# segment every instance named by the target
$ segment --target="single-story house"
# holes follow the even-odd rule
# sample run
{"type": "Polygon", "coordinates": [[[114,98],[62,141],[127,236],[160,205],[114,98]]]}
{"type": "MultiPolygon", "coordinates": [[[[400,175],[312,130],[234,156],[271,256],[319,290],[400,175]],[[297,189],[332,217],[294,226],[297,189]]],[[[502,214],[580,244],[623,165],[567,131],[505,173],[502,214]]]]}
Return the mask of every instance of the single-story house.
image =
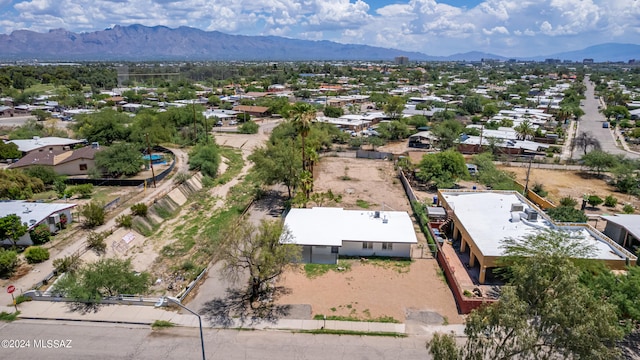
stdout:
{"type": "Polygon", "coordinates": [[[285,218],[285,230],[281,238],[281,243],[292,243],[302,246],[303,263],[312,263],[337,264],[339,256],[357,256],[364,257],[371,256],[410,257],[412,245],[418,243],[411,218],[407,212],[394,211],[346,210],[341,208],[315,207],[313,208],[291,209],[285,218]]]}
{"type": "MultiPolygon", "coordinates": [[[[72,218],[71,211],[77,205],[70,203],[43,203],[20,201],[0,201],[0,218],[15,214],[21,218],[21,222],[28,226],[28,232],[19,239],[15,244],[19,246],[27,246],[34,245],[29,232],[41,224],[46,224],[51,232],[54,233],[58,231],[62,223],[72,223],[72,218]]],[[[9,239],[1,239],[0,245],[12,246],[13,242],[9,239]]]]}
{"type": "Polygon", "coordinates": [[[265,117],[269,115],[269,107],[259,106],[237,105],[239,106],[234,106],[232,110],[242,113],[245,113],[255,117],[265,117]]]}
{"type": "Polygon", "coordinates": [[[56,137],[41,137],[35,136],[31,139],[21,139],[8,141],[9,143],[13,143],[18,146],[18,150],[25,154],[35,151],[43,151],[68,150],[75,145],[79,144],[86,143],[86,140],[80,140],[56,137]]]}
{"type": "Polygon", "coordinates": [[[43,151],[33,151],[24,156],[16,162],[9,165],[8,169],[25,169],[34,166],[52,167],[56,174],[73,176],[76,175],[87,175],[90,169],[95,168],[95,154],[102,149],[96,144],[91,146],[86,146],[76,150],[67,150],[59,149],[43,151]]]}
{"type": "Polygon", "coordinates": [[[601,218],[606,220],[607,222],[603,233],[617,243],[626,248],[630,248],[635,250],[640,247],[640,215],[634,214],[617,214],[615,215],[602,215],[601,218]]]}

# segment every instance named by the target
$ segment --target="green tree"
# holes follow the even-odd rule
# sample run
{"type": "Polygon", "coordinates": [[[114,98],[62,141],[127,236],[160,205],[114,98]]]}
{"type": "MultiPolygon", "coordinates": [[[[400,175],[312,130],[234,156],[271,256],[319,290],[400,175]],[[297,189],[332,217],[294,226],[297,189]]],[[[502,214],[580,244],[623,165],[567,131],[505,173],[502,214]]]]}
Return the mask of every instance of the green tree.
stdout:
{"type": "Polygon", "coordinates": [[[94,228],[101,225],[105,223],[105,211],[102,203],[100,202],[92,201],[85,205],[81,206],[79,211],[80,215],[84,217],[83,225],[87,228],[94,228]]]}
{"type": "Polygon", "coordinates": [[[36,165],[37,166],[32,166],[24,170],[26,174],[32,177],[40,179],[46,185],[52,185],[60,176],[56,174],[52,167],[48,166],[36,165]]]}
{"type": "Polygon", "coordinates": [[[131,122],[131,120],[128,115],[109,109],[105,109],[96,113],[76,117],[76,122],[71,125],[72,130],[80,137],[86,139],[90,142],[96,142],[108,146],[117,141],[125,141],[129,138],[130,130],[125,126],[131,122]]]}
{"type": "Polygon", "coordinates": [[[14,248],[17,242],[22,236],[26,234],[28,230],[28,226],[22,222],[20,217],[15,214],[10,214],[1,218],[0,219],[0,239],[8,239],[12,241],[14,248]]]}
{"type": "Polygon", "coordinates": [[[18,263],[18,256],[16,251],[12,250],[7,250],[1,247],[0,248],[0,277],[6,277],[12,274],[16,267],[18,263]]]}
{"type": "Polygon", "coordinates": [[[46,111],[40,109],[36,109],[32,111],[31,110],[31,114],[36,117],[36,120],[39,121],[45,121],[50,115],[50,113],[46,111]]]}
{"type": "Polygon", "coordinates": [[[386,116],[392,120],[398,120],[402,117],[402,113],[405,107],[406,102],[405,98],[398,96],[391,96],[388,100],[384,105],[383,109],[386,116]]]}
{"type": "Polygon", "coordinates": [[[604,200],[598,196],[596,195],[590,195],[587,199],[588,204],[592,207],[596,207],[604,202],[604,200]]]}
{"type": "Polygon", "coordinates": [[[232,303],[221,306],[220,300],[207,303],[203,312],[210,318],[228,318],[239,310],[247,309],[255,315],[255,311],[261,311],[273,304],[274,299],[278,293],[278,288],[273,285],[273,280],[279,276],[288,268],[301,258],[301,248],[291,242],[291,237],[281,221],[268,221],[264,220],[256,227],[246,220],[244,220],[224,230],[221,238],[225,239],[219,250],[218,255],[223,265],[222,271],[225,277],[235,282],[246,282],[246,288],[240,290],[232,303]]]}
{"type": "Polygon", "coordinates": [[[432,131],[433,135],[438,138],[438,142],[440,149],[445,150],[452,148],[456,143],[459,139],[460,135],[463,131],[464,127],[458,120],[453,119],[451,120],[446,120],[438,124],[434,127],[432,131]]]}
{"type": "Polygon", "coordinates": [[[202,174],[211,178],[215,178],[217,175],[221,159],[219,149],[216,144],[199,144],[189,153],[189,165],[190,169],[199,169],[202,174]]]}
{"type": "Polygon", "coordinates": [[[18,150],[18,146],[14,143],[10,143],[0,142],[0,159],[14,159],[22,157],[22,153],[18,150]]]}
{"type": "Polygon", "coordinates": [[[452,188],[459,179],[466,179],[469,175],[464,158],[460,153],[454,150],[447,150],[442,152],[424,155],[418,166],[417,178],[426,183],[432,184],[438,188],[452,188]]]}
{"type": "Polygon", "coordinates": [[[307,170],[307,160],[305,154],[305,140],[309,133],[312,123],[316,116],[316,110],[312,105],[305,103],[295,103],[290,112],[289,116],[294,127],[301,138],[302,142],[301,148],[302,150],[302,171],[307,170]]]}
{"type": "Polygon", "coordinates": [[[298,184],[301,171],[301,165],[302,161],[300,153],[296,149],[296,144],[294,139],[290,138],[275,138],[270,141],[264,147],[256,149],[248,158],[255,164],[255,168],[265,185],[284,184],[287,188],[289,198],[292,198],[292,193],[298,184]]]}
{"type": "Polygon", "coordinates": [[[618,158],[614,155],[608,153],[601,150],[594,150],[582,156],[583,161],[585,166],[589,167],[593,172],[594,170],[599,178],[602,173],[618,165],[618,158]]]}
{"type": "Polygon", "coordinates": [[[344,115],[344,111],[342,108],[330,106],[326,106],[323,112],[325,116],[333,118],[338,118],[343,115],[344,115]]]}
{"type": "Polygon", "coordinates": [[[565,206],[573,208],[578,204],[577,200],[569,196],[567,196],[560,199],[560,204],[561,206],[565,206]]]}
{"type": "Polygon", "coordinates": [[[572,259],[585,257],[594,250],[584,247],[582,239],[571,237],[567,232],[545,231],[519,239],[506,239],[504,245],[509,285],[503,287],[499,302],[473,311],[466,320],[465,333],[467,340],[462,349],[452,348],[450,338],[442,340],[442,335],[431,342],[430,350],[434,355],[434,349],[445,352],[446,358],[478,359],[615,359],[617,354],[614,344],[622,338],[623,333],[618,325],[615,306],[595,296],[593,291],[578,280],[582,270],[572,259]]]}
{"type": "Polygon", "coordinates": [[[125,260],[114,258],[105,258],[94,263],[86,264],[73,273],[68,273],[57,282],[53,288],[53,292],[65,294],[65,296],[80,302],[97,303],[101,301],[103,297],[110,296],[112,297],[124,294],[146,294],[150,286],[150,274],[146,272],[139,273],[134,271],[130,259],[125,260]]]}
{"type": "Polygon", "coordinates": [[[482,112],[483,116],[487,119],[489,119],[498,114],[499,110],[496,104],[494,103],[488,103],[482,108],[482,112]]]}
{"type": "Polygon", "coordinates": [[[535,132],[533,126],[528,120],[524,120],[518,125],[514,127],[514,129],[518,135],[519,140],[526,140],[532,136],[535,132]]]}
{"type": "Polygon", "coordinates": [[[411,133],[410,129],[404,122],[400,121],[392,121],[390,122],[386,122],[380,123],[376,129],[380,135],[381,139],[392,140],[401,140],[407,138],[411,133]]]}
{"type": "Polygon", "coordinates": [[[471,114],[475,114],[480,113],[483,109],[482,103],[482,99],[478,96],[469,96],[464,98],[460,107],[468,113],[471,114]]]}
{"type": "Polygon", "coordinates": [[[132,176],[141,171],[144,161],[142,154],[136,145],[128,143],[117,143],[96,153],[95,158],[96,167],[100,168],[105,173],[112,177],[117,178],[121,176],[132,176]]]}

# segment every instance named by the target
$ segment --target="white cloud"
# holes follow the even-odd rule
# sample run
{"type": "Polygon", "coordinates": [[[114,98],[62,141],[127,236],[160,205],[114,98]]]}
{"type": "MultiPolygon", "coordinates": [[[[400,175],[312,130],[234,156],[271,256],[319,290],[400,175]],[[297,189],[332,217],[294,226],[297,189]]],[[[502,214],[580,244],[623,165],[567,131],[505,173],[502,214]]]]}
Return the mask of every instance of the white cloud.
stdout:
{"type": "Polygon", "coordinates": [[[564,44],[571,43],[577,48],[604,42],[638,42],[640,31],[640,0],[486,0],[474,8],[449,6],[434,0],[387,0],[394,3],[371,11],[367,0],[93,0],[0,0],[0,34],[23,28],[43,32],[53,28],[64,28],[75,32],[101,30],[114,24],[127,25],[137,23],[149,26],[164,25],[169,27],[190,26],[207,30],[216,30],[228,33],[254,35],[260,34],[319,40],[323,39],[397,48],[444,56],[455,52],[477,50],[513,56],[566,50],[564,44]]]}

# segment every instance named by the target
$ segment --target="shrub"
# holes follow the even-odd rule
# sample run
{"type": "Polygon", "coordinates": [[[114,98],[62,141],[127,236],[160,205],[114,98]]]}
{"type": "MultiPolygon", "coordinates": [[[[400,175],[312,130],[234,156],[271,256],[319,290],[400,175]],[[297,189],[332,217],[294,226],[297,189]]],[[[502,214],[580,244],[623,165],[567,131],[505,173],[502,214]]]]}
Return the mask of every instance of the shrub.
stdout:
{"type": "Polygon", "coordinates": [[[238,127],[238,131],[243,134],[254,134],[258,133],[259,127],[259,125],[253,121],[247,121],[238,127]]]}
{"type": "Polygon", "coordinates": [[[549,193],[545,190],[544,189],[543,184],[539,183],[535,183],[531,189],[533,192],[542,197],[546,197],[548,194],[549,193]]]}
{"type": "Polygon", "coordinates": [[[174,182],[179,185],[185,183],[190,177],[190,175],[188,173],[180,172],[174,177],[174,182]]]}
{"type": "Polygon", "coordinates": [[[602,204],[604,200],[598,196],[596,195],[590,195],[587,199],[588,204],[593,207],[597,207],[598,205],[602,204]]]}
{"type": "Polygon", "coordinates": [[[133,214],[133,215],[137,216],[146,217],[148,213],[148,207],[146,204],[142,203],[138,203],[131,206],[131,210],[133,214]]]}
{"type": "Polygon", "coordinates": [[[0,247],[0,276],[7,276],[12,274],[14,270],[18,263],[18,256],[16,251],[12,250],[6,250],[0,247]]]}
{"type": "Polygon", "coordinates": [[[578,202],[573,198],[569,196],[565,197],[563,197],[560,201],[560,206],[572,207],[572,208],[576,206],[578,202]]]}
{"type": "Polygon", "coordinates": [[[634,207],[630,204],[625,204],[623,208],[623,212],[626,214],[633,214],[635,211],[634,207]]]}
{"type": "Polygon", "coordinates": [[[31,238],[34,243],[34,244],[39,245],[43,244],[49,241],[51,236],[51,233],[48,226],[44,224],[40,224],[31,231],[30,234],[31,238]]]}
{"type": "Polygon", "coordinates": [[[57,273],[74,272],[79,268],[82,263],[80,256],[76,254],[72,254],[63,258],[58,258],[53,261],[53,265],[57,273]]]}
{"type": "Polygon", "coordinates": [[[547,214],[555,221],[562,222],[572,222],[585,223],[588,221],[588,217],[581,211],[572,207],[564,206],[558,206],[560,207],[552,208],[547,210],[547,214]]]}
{"type": "Polygon", "coordinates": [[[27,262],[31,264],[36,263],[40,263],[49,259],[50,255],[48,250],[39,246],[30,246],[25,250],[24,255],[27,262]]]}
{"type": "Polygon", "coordinates": [[[132,227],[132,216],[123,214],[119,216],[115,219],[115,220],[118,227],[123,227],[129,229],[132,227]]]}
{"type": "Polygon", "coordinates": [[[77,185],[73,187],[73,189],[74,193],[79,194],[81,198],[89,198],[93,192],[93,184],[80,184],[82,185],[77,185]]]}
{"type": "Polygon", "coordinates": [[[615,207],[617,204],[618,200],[614,197],[612,195],[608,195],[604,200],[604,205],[608,207],[615,207]]]}
{"type": "Polygon", "coordinates": [[[84,218],[84,226],[88,228],[94,228],[100,225],[104,224],[105,218],[105,211],[102,204],[97,202],[91,201],[90,203],[85,205],[81,207],[80,213],[84,218]]]}
{"type": "Polygon", "coordinates": [[[103,232],[102,233],[90,232],[87,236],[87,248],[92,249],[99,254],[105,252],[107,246],[105,240],[107,234],[103,232]]]}

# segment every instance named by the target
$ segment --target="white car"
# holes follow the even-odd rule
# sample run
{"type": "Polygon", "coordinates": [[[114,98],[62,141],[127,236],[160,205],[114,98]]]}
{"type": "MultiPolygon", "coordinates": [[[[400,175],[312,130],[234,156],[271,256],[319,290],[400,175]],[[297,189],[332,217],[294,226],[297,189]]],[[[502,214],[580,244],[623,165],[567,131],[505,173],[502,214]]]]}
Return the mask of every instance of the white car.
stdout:
{"type": "Polygon", "coordinates": [[[231,126],[236,125],[239,123],[235,120],[231,120],[230,122],[229,120],[229,125],[231,126]]]}

